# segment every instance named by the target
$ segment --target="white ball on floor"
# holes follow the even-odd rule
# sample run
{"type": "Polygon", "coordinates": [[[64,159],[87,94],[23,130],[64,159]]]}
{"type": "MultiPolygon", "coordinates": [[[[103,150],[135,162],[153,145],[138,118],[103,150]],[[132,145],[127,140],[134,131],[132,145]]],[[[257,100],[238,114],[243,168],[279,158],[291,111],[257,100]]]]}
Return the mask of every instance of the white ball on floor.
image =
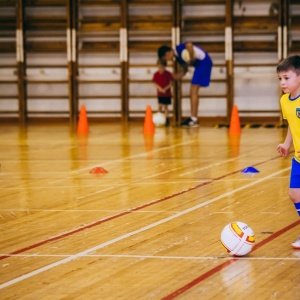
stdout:
{"type": "Polygon", "coordinates": [[[231,222],[224,227],[221,233],[221,243],[228,253],[235,256],[242,256],[246,255],[251,252],[253,246],[255,241],[254,231],[246,224],[242,222],[231,222]]]}
{"type": "Polygon", "coordinates": [[[156,127],[158,127],[165,126],[166,120],[166,118],[164,114],[159,112],[153,114],[153,122],[156,127]]]}

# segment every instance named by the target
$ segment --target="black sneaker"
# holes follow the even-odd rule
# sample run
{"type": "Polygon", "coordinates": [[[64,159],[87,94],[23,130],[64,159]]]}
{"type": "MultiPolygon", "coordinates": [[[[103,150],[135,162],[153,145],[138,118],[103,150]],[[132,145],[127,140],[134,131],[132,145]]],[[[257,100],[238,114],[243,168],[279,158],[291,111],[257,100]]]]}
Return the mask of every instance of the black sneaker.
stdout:
{"type": "Polygon", "coordinates": [[[198,127],[199,126],[198,122],[193,120],[192,118],[189,118],[187,119],[181,123],[181,126],[184,127],[190,128],[194,127],[198,127]]]}

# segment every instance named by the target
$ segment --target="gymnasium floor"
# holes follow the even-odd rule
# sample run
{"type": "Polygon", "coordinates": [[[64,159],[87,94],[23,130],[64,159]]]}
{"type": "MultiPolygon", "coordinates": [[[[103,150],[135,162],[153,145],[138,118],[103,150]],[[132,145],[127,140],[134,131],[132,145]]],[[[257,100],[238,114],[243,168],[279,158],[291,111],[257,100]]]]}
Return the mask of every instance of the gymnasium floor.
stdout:
{"type": "Polygon", "coordinates": [[[23,129],[14,124],[0,124],[0,196],[1,246],[0,299],[204,299],[281,299],[300,300],[300,251],[292,250],[291,245],[300,233],[300,222],[287,193],[292,154],[287,158],[280,158],[275,147],[285,139],[286,128],[243,128],[241,135],[229,135],[227,128],[202,127],[189,129],[175,128],[156,128],[154,135],[143,135],[143,123],[133,123],[126,126],[114,123],[90,123],[88,135],[78,135],[71,132],[68,124],[35,124],[23,129]],[[233,221],[241,221],[248,224],[254,231],[256,240],[253,251],[245,257],[234,257],[228,254],[220,244],[220,233],[225,225],[233,221]],[[247,176],[240,171],[249,166],[253,166],[260,172],[254,176],[247,176]],[[101,171],[93,175],[92,170],[101,171]]]}

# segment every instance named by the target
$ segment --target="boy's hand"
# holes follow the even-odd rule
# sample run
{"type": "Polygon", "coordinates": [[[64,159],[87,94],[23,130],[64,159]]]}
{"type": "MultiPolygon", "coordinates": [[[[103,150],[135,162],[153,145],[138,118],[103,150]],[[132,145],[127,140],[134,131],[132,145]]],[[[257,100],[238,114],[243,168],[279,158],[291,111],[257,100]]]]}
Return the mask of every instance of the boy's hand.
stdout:
{"type": "Polygon", "coordinates": [[[285,144],[280,144],[277,146],[277,150],[281,156],[287,156],[288,152],[288,149],[283,145],[285,144]]]}

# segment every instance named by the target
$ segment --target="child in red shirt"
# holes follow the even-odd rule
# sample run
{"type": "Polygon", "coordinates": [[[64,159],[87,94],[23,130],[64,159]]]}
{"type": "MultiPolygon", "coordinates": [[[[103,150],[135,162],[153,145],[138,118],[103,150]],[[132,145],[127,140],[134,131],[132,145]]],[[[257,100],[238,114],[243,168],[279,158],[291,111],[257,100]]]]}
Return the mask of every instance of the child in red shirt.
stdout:
{"type": "Polygon", "coordinates": [[[165,114],[166,120],[165,126],[168,127],[170,123],[168,115],[169,115],[168,107],[171,103],[171,99],[172,95],[171,92],[171,88],[173,84],[173,77],[172,73],[165,69],[167,64],[165,60],[158,60],[157,65],[159,70],[155,72],[153,76],[152,81],[154,84],[157,90],[158,106],[158,111],[165,114]]]}

